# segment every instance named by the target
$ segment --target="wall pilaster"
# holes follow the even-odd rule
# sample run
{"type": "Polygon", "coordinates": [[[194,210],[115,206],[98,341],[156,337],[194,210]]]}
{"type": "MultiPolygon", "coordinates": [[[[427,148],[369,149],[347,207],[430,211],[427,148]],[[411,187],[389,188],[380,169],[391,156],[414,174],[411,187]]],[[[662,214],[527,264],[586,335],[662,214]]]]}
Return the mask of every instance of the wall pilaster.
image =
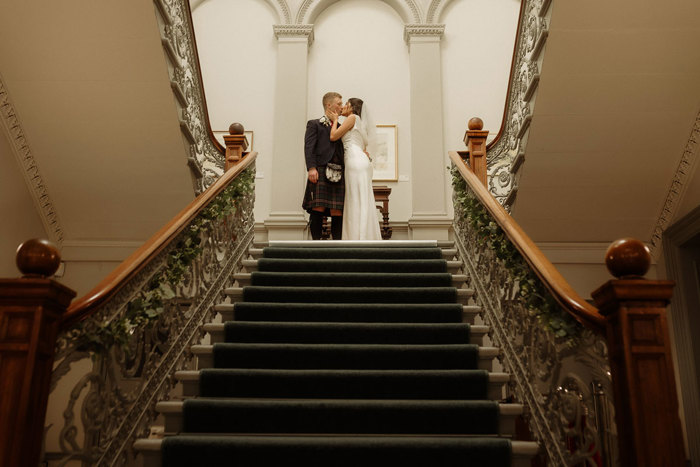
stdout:
{"type": "Polygon", "coordinates": [[[276,64],[275,95],[274,115],[270,116],[273,132],[272,171],[271,178],[272,189],[270,214],[265,222],[269,240],[302,239],[306,222],[301,206],[305,184],[305,170],[303,146],[303,138],[307,114],[307,74],[308,48],[313,40],[313,25],[275,25],[273,27],[278,46],[276,64]]]}
{"type": "Polygon", "coordinates": [[[448,216],[446,189],[446,162],[443,144],[443,117],[441,63],[441,40],[444,33],[444,25],[428,24],[407,24],[404,31],[404,37],[409,47],[410,77],[412,177],[412,213],[409,223],[412,239],[447,239],[451,220],[448,216]]]}

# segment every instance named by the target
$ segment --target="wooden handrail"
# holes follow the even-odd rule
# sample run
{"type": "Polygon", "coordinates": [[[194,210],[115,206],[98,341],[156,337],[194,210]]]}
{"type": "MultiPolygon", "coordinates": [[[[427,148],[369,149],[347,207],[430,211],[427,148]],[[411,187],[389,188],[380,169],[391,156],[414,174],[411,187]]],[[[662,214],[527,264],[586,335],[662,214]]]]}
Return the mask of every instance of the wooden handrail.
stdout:
{"type": "Polygon", "coordinates": [[[449,156],[472,191],[500,227],[558,303],[580,323],[601,334],[605,333],[606,319],[600,315],[598,310],[578,295],[553,265],[517,223],[495,199],[488,190],[468,167],[458,152],[450,151],[449,156]]]}
{"type": "Polygon", "coordinates": [[[257,152],[251,152],[244,156],[239,163],[226,172],[211,186],[194,200],[131,255],[126,259],[111,273],[94,288],[84,296],[74,301],[64,316],[61,325],[64,329],[89,316],[126,284],[128,280],[134,277],[148,262],[162,251],[198,214],[205,207],[219,194],[241,173],[254,162],[257,157],[257,152]]]}

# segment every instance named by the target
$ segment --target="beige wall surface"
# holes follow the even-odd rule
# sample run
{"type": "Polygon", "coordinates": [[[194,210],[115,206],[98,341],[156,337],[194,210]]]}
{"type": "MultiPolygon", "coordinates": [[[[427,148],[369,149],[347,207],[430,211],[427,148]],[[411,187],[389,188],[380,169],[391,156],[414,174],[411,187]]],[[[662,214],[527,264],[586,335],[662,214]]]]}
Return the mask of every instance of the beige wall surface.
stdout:
{"type": "Polygon", "coordinates": [[[32,238],[47,238],[46,232],[37,211],[32,197],[27,187],[16,158],[13,153],[4,128],[0,126],[0,219],[2,219],[2,226],[0,230],[0,277],[7,278],[20,276],[15,263],[15,251],[22,242],[32,238]]]}

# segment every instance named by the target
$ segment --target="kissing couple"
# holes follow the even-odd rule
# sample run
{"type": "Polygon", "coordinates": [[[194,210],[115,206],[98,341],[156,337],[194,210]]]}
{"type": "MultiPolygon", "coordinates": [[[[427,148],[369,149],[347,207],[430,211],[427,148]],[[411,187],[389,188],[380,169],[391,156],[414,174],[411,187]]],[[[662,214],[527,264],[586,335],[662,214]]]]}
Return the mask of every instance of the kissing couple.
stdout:
{"type": "Polygon", "coordinates": [[[331,216],[331,231],[333,240],[381,240],[381,236],[372,184],[371,154],[375,151],[376,133],[375,127],[362,100],[358,98],[351,98],[343,105],[342,96],[338,92],[328,92],[323,97],[324,116],[307,121],[305,137],[305,157],[307,172],[307,182],[302,206],[310,215],[310,232],[314,241],[322,238],[323,216],[331,216]],[[345,120],[339,122],[341,115],[345,120]]]}

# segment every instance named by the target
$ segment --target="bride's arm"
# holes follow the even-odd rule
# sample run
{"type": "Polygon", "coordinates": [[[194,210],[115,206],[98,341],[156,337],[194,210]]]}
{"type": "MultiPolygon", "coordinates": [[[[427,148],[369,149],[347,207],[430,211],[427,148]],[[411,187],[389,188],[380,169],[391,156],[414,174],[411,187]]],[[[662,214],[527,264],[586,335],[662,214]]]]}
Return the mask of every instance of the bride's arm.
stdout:
{"type": "Polygon", "coordinates": [[[356,117],[353,113],[347,117],[343,123],[338,127],[338,117],[335,117],[331,126],[330,141],[336,141],[342,138],[342,136],[352,129],[355,123],[356,117]]]}

